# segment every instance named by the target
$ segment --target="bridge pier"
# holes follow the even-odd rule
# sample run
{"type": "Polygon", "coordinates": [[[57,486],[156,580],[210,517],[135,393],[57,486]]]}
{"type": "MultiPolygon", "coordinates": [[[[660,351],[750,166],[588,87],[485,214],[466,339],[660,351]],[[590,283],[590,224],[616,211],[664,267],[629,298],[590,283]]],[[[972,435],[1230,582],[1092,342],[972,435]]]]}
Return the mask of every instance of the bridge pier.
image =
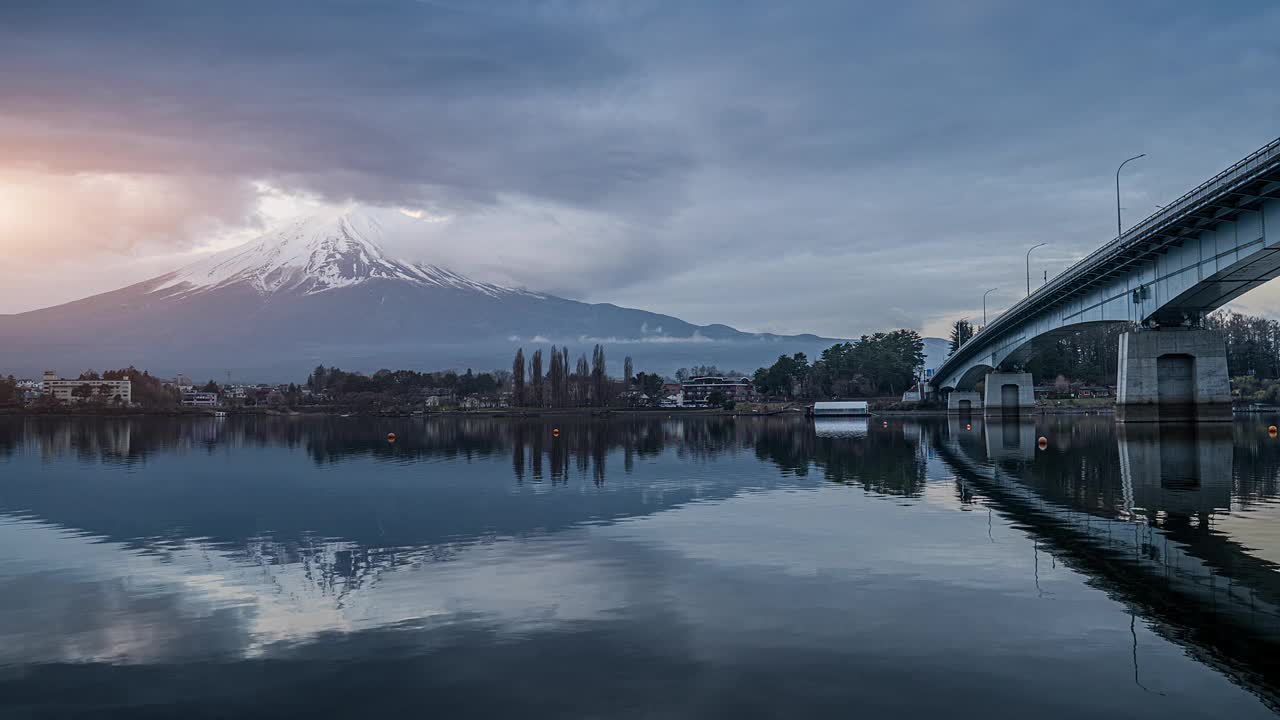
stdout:
{"type": "Polygon", "coordinates": [[[1029,415],[1035,410],[1034,385],[1031,373],[992,372],[985,377],[985,388],[984,411],[987,416],[1006,416],[1029,415]]]}
{"type": "Polygon", "coordinates": [[[1117,385],[1116,418],[1118,422],[1181,422],[1228,421],[1232,420],[1230,385],[1227,366],[1225,341],[1220,334],[1209,330],[1164,329],[1130,332],[1120,335],[1117,385]]]}
{"type": "Polygon", "coordinates": [[[956,414],[981,412],[982,408],[982,402],[979,394],[975,391],[964,391],[954,390],[948,394],[948,413],[956,414]]]}

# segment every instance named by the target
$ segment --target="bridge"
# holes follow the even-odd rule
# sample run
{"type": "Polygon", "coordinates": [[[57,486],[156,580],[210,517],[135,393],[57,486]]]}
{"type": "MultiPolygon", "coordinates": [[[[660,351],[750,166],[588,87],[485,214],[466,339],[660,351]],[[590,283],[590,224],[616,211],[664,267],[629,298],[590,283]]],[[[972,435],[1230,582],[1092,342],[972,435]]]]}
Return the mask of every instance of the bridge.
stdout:
{"type": "Polygon", "coordinates": [[[930,384],[948,396],[948,408],[953,412],[980,411],[997,415],[1024,413],[1034,405],[1033,380],[1024,365],[1037,351],[1086,327],[1109,324],[1129,324],[1133,329],[1120,336],[1116,413],[1119,421],[1229,420],[1230,390],[1224,339],[1202,327],[1203,316],[1280,274],[1280,137],[1225,170],[1093,252],[978,331],[937,369],[930,384]]]}

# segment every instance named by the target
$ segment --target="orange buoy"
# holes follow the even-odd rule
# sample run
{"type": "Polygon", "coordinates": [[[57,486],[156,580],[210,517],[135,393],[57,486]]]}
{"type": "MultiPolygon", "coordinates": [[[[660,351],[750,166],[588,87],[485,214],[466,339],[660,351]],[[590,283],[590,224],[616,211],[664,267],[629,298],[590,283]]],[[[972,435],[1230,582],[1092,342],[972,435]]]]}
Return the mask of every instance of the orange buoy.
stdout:
{"type": "Polygon", "coordinates": [[[392,432],[388,433],[387,438],[388,442],[395,442],[397,437],[395,433],[392,432]]]}
{"type": "Polygon", "coordinates": [[[1048,441],[1046,437],[1042,436],[1038,440],[1038,447],[1042,450],[1047,449],[1048,445],[1048,441]]]}
{"type": "Polygon", "coordinates": [[[1276,425],[1271,425],[1268,429],[1268,433],[1273,437],[1277,435],[1278,430],[1276,425]]]}
{"type": "Polygon", "coordinates": [[[560,433],[559,429],[557,428],[553,428],[552,433],[553,437],[559,437],[560,433]]]}

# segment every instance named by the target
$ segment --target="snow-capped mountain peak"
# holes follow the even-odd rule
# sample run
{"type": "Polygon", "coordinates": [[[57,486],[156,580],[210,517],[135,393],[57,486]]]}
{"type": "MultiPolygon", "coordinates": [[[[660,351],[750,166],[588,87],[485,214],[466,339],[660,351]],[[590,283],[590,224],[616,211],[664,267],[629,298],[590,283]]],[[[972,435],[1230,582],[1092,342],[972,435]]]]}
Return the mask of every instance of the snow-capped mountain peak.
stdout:
{"type": "Polygon", "coordinates": [[[289,292],[311,294],[377,280],[397,280],[417,285],[447,287],[478,292],[495,297],[522,291],[471,280],[455,272],[429,264],[411,263],[394,258],[383,249],[385,222],[376,215],[360,209],[321,213],[292,221],[243,245],[213,254],[164,277],[151,291],[172,295],[183,295],[246,282],[262,294],[289,292]]]}

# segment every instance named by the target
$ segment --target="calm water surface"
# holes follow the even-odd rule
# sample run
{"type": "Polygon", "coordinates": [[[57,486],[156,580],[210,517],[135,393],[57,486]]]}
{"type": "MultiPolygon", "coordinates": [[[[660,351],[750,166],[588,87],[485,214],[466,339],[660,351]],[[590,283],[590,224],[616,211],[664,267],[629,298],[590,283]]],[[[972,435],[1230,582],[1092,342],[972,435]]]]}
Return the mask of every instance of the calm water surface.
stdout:
{"type": "Polygon", "coordinates": [[[9,717],[939,717],[1267,717],[1280,705],[1280,442],[1267,437],[1265,416],[1216,427],[1117,428],[1108,417],[983,423],[981,418],[810,422],[799,419],[663,418],[613,421],[480,419],[0,420],[0,716],[9,717]]]}

